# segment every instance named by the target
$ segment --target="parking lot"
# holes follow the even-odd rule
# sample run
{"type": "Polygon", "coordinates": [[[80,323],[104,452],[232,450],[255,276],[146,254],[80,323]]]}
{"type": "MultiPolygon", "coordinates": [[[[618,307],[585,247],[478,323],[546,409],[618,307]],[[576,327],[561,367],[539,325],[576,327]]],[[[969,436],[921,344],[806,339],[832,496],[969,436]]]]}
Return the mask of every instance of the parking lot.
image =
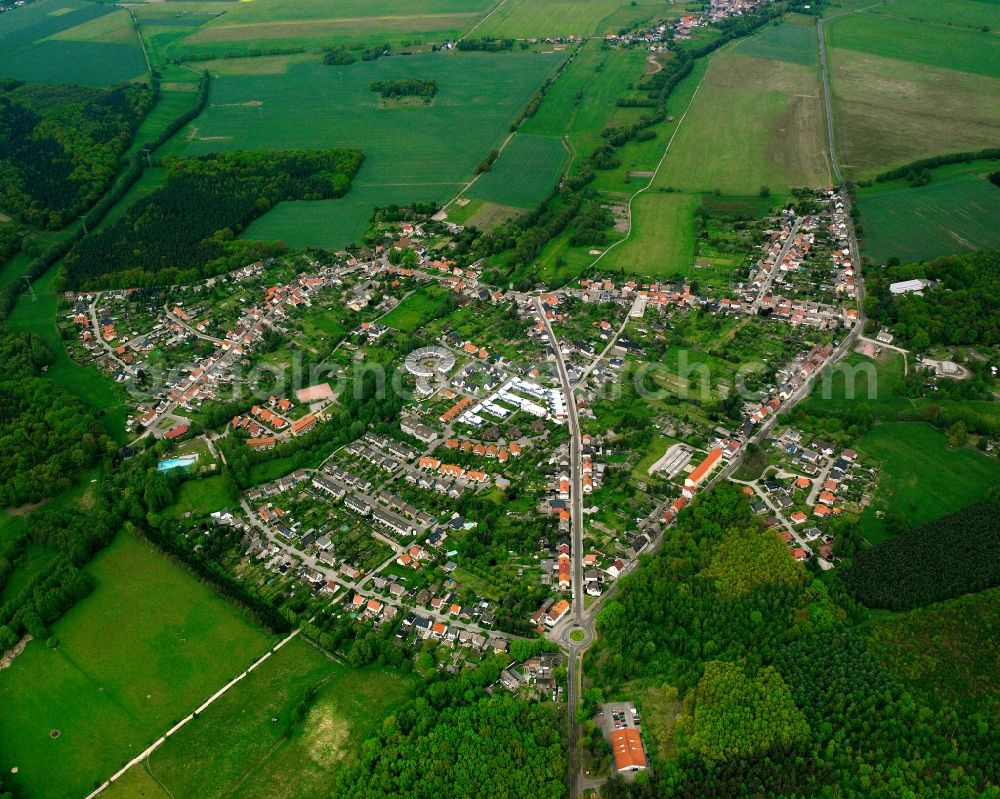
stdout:
{"type": "Polygon", "coordinates": [[[614,702],[602,705],[596,718],[597,723],[601,728],[606,740],[617,729],[634,728],[641,731],[641,719],[633,703],[629,702],[614,702]]]}

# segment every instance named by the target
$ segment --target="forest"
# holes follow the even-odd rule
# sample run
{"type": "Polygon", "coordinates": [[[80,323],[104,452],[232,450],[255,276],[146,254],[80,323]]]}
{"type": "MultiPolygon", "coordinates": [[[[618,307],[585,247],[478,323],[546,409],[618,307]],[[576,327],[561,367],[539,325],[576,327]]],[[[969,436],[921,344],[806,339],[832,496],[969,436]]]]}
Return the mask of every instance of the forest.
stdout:
{"type": "Polygon", "coordinates": [[[991,500],[975,504],[858,552],[849,567],[844,570],[843,578],[861,602],[870,607],[903,610],[921,606],[1000,585],[1000,559],[992,555],[1000,550],[1000,527],[996,524],[1000,510],[1000,494],[991,500]]]}
{"type": "Polygon", "coordinates": [[[77,398],[42,377],[42,370],[53,361],[53,356],[42,341],[32,334],[16,335],[0,330],[0,360],[4,365],[4,373],[0,380],[0,508],[38,501],[56,494],[76,481],[82,471],[98,462],[106,450],[107,442],[96,420],[77,398]]]}
{"type": "Polygon", "coordinates": [[[888,672],[870,650],[865,626],[870,614],[854,602],[835,572],[814,573],[800,567],[798,579],[772,583],[761,569],[739,565],[733,554],[755,561],[773,556],[768,546],[754,554],[744,539],[763,532],[736,487],[722,485],[681,512],[676,529],[638,571],[621,580],[619,594],[598,613],[599,642],[586,655],[585,670],[604,697],[629,698],[637,682],[677,688],[682,700],[675,727],[676,751],[655,756],[654,771],[631,785],[613,778],[604,789],[603,797],[785,797],[802,796],[888,799],[898,797],[977,797],[997,783],[1000,743],[990,731],[996,719],[979,710],[956,709],[944,696],[918,701],[907,684],[888,672]],[[715,586],[721,578],[729,588],[715,586]]]}
{"type": "Polygon", "coordinates": [[[96,89],[78,86],[30,84],[12,80],[0,81],[0,210],[25,224],[38,228],[60,229],[88,209],[107,189],[118,170],[120,158],[129,145],[139,124],[154,102],[154,91],[144,84],[128,83],[106,89],[96,89]]]}
{"type": "Polygon", "coordinates": [[[0,222],[0,262],[5,260],[17,252],[20,248],[24,232],[19,224],[13,222],[0,222]]]}
{"type": "Polygon", "coordinates": [[[1000,251],[985,251],[936,259],[927,263],[890,266],[883,271],[866,270],[865,310],[874,331],[886,326],[903,342],[902,346],[919,351],[938,345],[982,345],[991,346],[1000,340],[1000,251]],[[935,285],[921,294],[892,295],[889,290],[890,283],[919,277],[934,281],[935,285]]]}
{"type": "Polygon", "coordinates": [[[121,218],[101,231],[80,240],[67,256],[62,280],[65,287],[90,288],[118,285],[139,286],[196,281],[285,249],[281,243],[238,241],[239,234],[255,219],[283,200],[312,200],[338,198],[346,194],[363,157],[358,150],[334,149],[319,151],[233,152],[193,158],[166,157],[163,162],[167,177],[165,185],[136,202],[121,218]]]}
{"type": "Polygon", "coordinates": [[[553,704],[528,703],[506,695],[488,696],[484,689],[498,680],[503,663],[491,657],[474,670],[465,670],[455,677],[444,676],[422,686],[419,695],[386,720],[376,740],[367,741],[359,763],[341,775],[335,795],[347,799],[381,799],[388,796],[404,796],[416,799],[447,799],[476,796],[512,799],[557,799],[565,795],[565,757],[558,714],[553,704]]]}

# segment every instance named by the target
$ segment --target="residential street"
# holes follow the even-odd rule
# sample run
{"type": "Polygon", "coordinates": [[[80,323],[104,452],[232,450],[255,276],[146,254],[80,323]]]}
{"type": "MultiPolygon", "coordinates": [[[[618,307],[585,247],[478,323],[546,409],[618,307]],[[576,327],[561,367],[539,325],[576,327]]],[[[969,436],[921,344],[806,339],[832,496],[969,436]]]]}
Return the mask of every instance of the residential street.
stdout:
{"type": "Polygon", "coordinates": [[[796,217],[796,219],[783,245],[769,271],[767,277],[761,287],[759,293],[750,307],[749,312],[751,316],[756,315],[760,308],[763,298],[769,294],[776,275],[780,273],[782,263],[793,245],[799,229],[805,217],[796,217]]]}

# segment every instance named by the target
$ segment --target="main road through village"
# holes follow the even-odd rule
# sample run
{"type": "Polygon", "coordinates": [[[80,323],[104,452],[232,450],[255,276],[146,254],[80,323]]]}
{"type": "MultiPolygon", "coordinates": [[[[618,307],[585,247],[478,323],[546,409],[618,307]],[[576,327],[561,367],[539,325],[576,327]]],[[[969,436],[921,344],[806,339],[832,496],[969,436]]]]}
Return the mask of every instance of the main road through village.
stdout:
{"type": "MultiPolygon", "coordinates": [[[[595,636],[594,623],[598,609],[615,591],[617,583],[594,602],[588,610],[584,608],[582,562],[583,550],[582,466],[581,461],[582,443],[574,387],[570,381],[560,345],[547,317],[540,296],[532,298],[535,309],[547,335],[563,392],[570,438],[571,528],[572,591],[573,597],[571,612],[550,632],[550,637],[561,645],[568,657],[568,667],[566,697],[568,787],[571,799],[580,796],[586,788],[596,787],[604,781],[586,779],[581,771],[576,719],[577,708],[582,687],[582,658],[595,636]],[[574,630],[579,641],[573,640],[574,630]]],[[[824,367],[834,364],[850,352],[864,328],[864,288],[860,265],[860,254],[852,218],[850,200],[837,159],[823,23],[820,17],[817,21],[820,68],[827,128],[830,167],[844,202],[851,258],[855,266],[858,315],[857,321],[824,362],[824,367]]],[[[809,395],[814,383],[807,378],[782,405],[781,412],[787,412],[809,395]]],[[[738,470],[747,447],[743,448],[705,488],[727,480],[738,470]]],[[[748,443],[761,443],[772,432],[777,418],[776,413],[762,424],[748,443]]],[[[588,374],[611,348],[625,328],[618,329],[609,345],[590,368],[588,374]]],[[[796,223],[782,252],[782,258],[798,227],[796,223]]],[[[661,538],[651,544],[651,552],[659,546],[661,538]]],[[[653,515],[660,515],[658,507],[653,515]]],[[[815,374],[823,373],[822,367],[815,374]]]]}

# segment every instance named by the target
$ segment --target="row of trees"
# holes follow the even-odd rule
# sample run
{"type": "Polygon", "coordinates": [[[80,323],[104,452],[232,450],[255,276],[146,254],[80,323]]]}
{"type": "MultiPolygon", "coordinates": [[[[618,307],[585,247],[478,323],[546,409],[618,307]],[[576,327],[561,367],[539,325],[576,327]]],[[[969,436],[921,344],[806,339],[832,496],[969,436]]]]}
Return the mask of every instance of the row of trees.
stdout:
{"type": "Polygon", "coordinates": [[[945,165],[959,163],[967,163],[979,160],[1000,160],[1000,148],[986,148],[981,150],[946,154],[918,160],[884,172],[876,176],[875,182],[883,182],[903,178],[908,178],[911,173],[918,174],[945,165]]]}
{"type": "Polygon", "coordinates": [[[190,281],[221,272],[274,251],[277,245],[235,241],[251,222],[281,200],[337,198],[346,194],[363,157],[357,150],[337,149],[311,152],[237,152],[187,159],[168,157],[164,162],[168,179],[163,187],[136,202],[119,220],[98,233],[83,238],[66,257],[65,285],[79,288],[115,284],[142,285],[190,281]]]}
{"type": "Polygon", "coordinates": [[[507,38],[483,37],[481,38],[463,38],[457,42],[456,48],[461,51],[474,51],[499,52],[512,50],[515,42],[515,39],[507,38]]]}
{"type": "Polygon", "coordinates": [[[155,99],[155,92],[146,84],[126,83],[105,90],[78,86],[29,84],[12,80],[0,81],[0,174],[0,205],[7,214],[32,227],[59,229],[90,207],[106,190],[118,170],[119,159],[130,143],[137,127],[155,99]]]}

